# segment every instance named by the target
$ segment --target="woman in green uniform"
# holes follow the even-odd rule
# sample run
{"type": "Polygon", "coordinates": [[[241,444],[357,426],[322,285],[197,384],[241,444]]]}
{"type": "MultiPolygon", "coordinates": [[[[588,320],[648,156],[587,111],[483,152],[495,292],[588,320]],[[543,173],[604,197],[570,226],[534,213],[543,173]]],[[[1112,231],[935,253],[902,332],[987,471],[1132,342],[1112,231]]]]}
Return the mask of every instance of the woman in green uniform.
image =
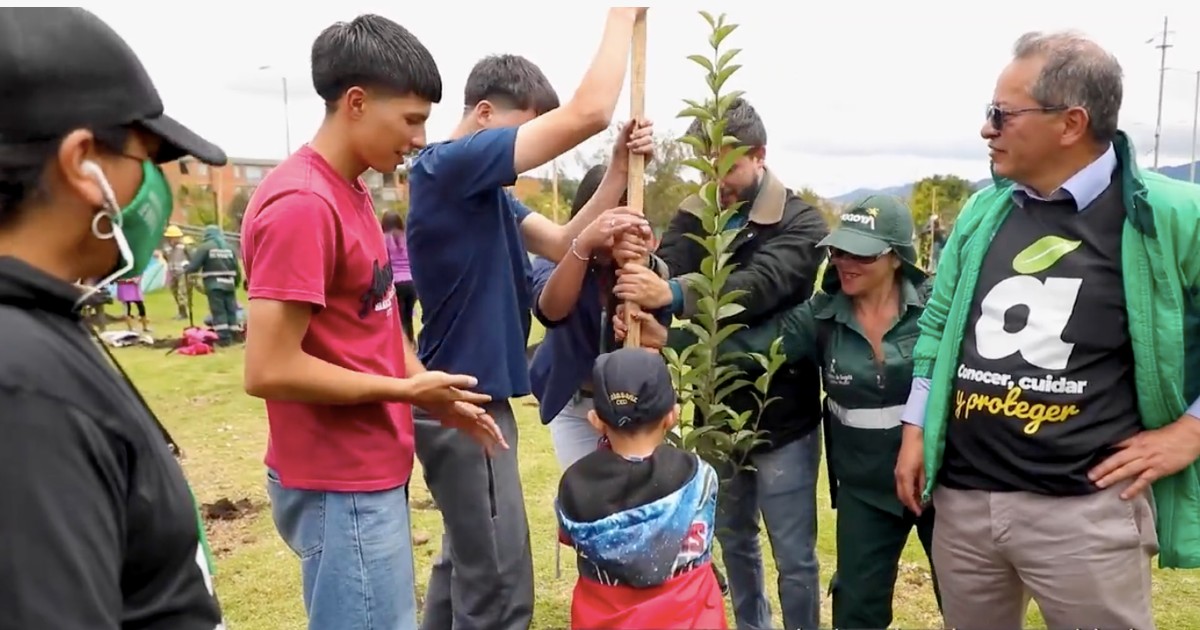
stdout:
{"type": "MultiPolygon", "coordinates": [[[[737,332],[726,341],[722,351],[767,353],[774,340],[782,336],[782,350],[790,362],[812,357],[822,365],[826,408],[827,453],[837,519],[837,569],[832,583],[834,628],[886,628],[892,623],[892,603],[900,556],[914,526],[929,558],[934,519],[932,508],[918,516],[903,507],[897,498],[893,473],[901,442],[901,414],[910,390],[913,347],[920,333],[918,326],[928,292],[927,274],[917,266],[911,212],[899,199],[886,196],[870,196],[843,213],[840,226],[817,246],[828,248],[830,265],[825,272],[821,294],[759,326],[737,332]]],[[[668,330],[651,318],[640,318],[643,345],[661,347],[668,330]]],[[[672,328],[669,342],[672,347],[687,346],[686,332],[672,328]]]]}

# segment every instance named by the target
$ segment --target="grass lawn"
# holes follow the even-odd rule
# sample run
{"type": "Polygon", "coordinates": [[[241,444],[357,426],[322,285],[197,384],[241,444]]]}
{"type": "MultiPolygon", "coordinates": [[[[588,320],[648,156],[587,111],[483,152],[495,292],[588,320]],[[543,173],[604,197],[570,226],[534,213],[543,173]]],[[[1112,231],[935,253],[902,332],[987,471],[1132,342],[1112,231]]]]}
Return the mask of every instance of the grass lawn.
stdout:
{"type": "MultiPolygon", "coordinates": [[[[184,450],[184,467],[199,501],[208,504],[225,497],[233,501],[249,499],[253,506],[244,519],[209,521],[209,534],[217,559],[217,587],[231,630],[275,630],[305,628],[298,561],[275,534],[266,501],[262,460],[266,439],[266,421],[263,403],[242,393],[242,349],[236,348],[201,357],[166,355],[161,350],[123,349],[114,352],[184,450]]],[[[532,398],[514,402],[521,427],[522,476],[532,535],[536,582],[537,605],[533,628],[568,628],[569,601],[574,579],[574,564],[568,551],[564,549],[561,578],[555,572],[556,539],[552,503],[559,473],[548,431],[540,425],[532,398]]],[[[940,620],[930,588],[928,569],[914,536],[905,552],[896,591],[894,626],[940,628],[940,620]]],[[[1155,577],[1155,604],[1159,628],[1200,628],[1200,608],[1190,604],[1200,601],[1200,573],[1158,571],[1155,577]]],[[[441,521],[431,502],[418,468],[412,487],[414,551],[420,594],[439,545],[441,521]]],[[[828,507],[828,496],[822,486],[819,549],[823,589],[827,587],[835,563],[834,514],[828,507]]],[[[147,307],[158,335],[177,335],[182,325],[167,319],[174,310],[169,295],[160,292],[147,296],[147,307]]],[[[1030,606],[1029,627],[1043,627],[1034,606],[1030,606]]],[[[768,559],[768,590],[773,592],[775,576],[772,562],[768,559]]],[[[828,625],[831,605],[826,597],[822,618],[828,625]]],[[[204,299],[197,295],[197,311],[205,310],[204,299]]]]}

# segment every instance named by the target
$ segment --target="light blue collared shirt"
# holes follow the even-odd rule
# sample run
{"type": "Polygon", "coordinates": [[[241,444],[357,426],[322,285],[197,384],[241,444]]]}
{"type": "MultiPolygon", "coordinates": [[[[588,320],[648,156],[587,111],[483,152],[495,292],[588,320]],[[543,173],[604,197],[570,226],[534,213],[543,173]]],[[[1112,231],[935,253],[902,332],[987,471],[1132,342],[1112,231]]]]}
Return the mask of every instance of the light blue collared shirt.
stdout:
{"type": "MultiPolygon", "coordinates": [[[[1081,212],[1088,208],[1110,184],[1112,176],[1118,165],[1114,147],[1110,144],[1106,152],[1097,159],[1071,177],[1049,196],[1043,197],[1028,187],[1017,183],[1012,195],[1013,201],[1019,206],[1024,207],[1024,203],[1031,198],[1043,201],[1052,201],[1068,199],[1074,200],[1077,211],[1081,212]]],[[[910,394],[901,418],[903,423],[923,427],[931,382],[928,378],[914,377],[912,384],[910,394]]],[[[1189,407],[1187,414],[1200,419],[1200,398],[1189,407]]]]}

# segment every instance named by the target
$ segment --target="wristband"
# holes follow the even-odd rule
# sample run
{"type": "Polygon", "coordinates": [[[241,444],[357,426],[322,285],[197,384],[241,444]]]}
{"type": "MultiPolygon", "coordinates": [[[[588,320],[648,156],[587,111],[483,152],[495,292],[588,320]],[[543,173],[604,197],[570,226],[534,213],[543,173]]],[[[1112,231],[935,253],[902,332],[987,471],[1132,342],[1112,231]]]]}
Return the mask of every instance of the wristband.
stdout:
{"type": "Polygon", "coordinates": [[[586,262],[590,262],[590,257],[585,257],[579,254],[576,249],[578,238],[574,238],[571,242],[569,250],[571,254],[581,261],[586,262]]]}

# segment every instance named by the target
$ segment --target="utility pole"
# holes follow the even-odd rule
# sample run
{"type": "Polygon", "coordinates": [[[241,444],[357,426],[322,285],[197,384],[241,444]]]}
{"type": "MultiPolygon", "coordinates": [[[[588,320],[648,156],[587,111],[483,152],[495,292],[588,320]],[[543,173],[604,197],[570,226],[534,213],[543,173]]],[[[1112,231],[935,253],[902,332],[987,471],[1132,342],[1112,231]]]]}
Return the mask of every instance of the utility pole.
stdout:
{"type": "MultiPolygon", "coordinates": [[[[282,91],[282,97],[284,112],[285,134],[285,146],[286,152],[284,157],[291,156],[290,123],[289,93],[286,75],[281,75],[282,91]]],[[[259,71],[273,71],[276,69],[269,65],[263,65],[258,68],[259,71]]]]}
{"type": "Polygon", "coordinates": [[[283,102],[285,119],[285,140],[286,152],[285,157],[291,155],[290,126],[289,100],[287,79],[284,75],[282,79],[283,102]]]}
{"type": "Polygon", "coordinates": [[[1197,158],[1196,154],[1197,146],[1197,129],[1200,124],[1200,70],[1196,70],[1196,86],[1194,102],[1194,109],[1191,158],[1189,169],[1190,173],[1189,179],[1192,183],[1196,183],[1196,164],[1197,158]]]}
{"type": "Polygon", "coordinates": [[[1153,168],[1157,169],[1159,165],[1159,156],[1160,140],[1162,128],[1162,110],[1165,78],[1166,66],[1166,53],[1168,48],[1173,46],[1167,42],[1169,33],[1168,26],[1168,17],[1164,17],[1164,23],[1161,43],[1154,47],[1161,49],[1160,74],[1160,80],[1159,84],[1157,114],[1154,149],[1153,168]]]}
{"type": "Polygon", "coordinates": [[[938,196],[939,188],[935,185],[932,189],[932,193],[931,214],[929,226],[929,247],[927,261],[927,267],[931,267],[933,258],[934,247],[934,243],[936,239],[936,229],[940,221],[938,214],[938,196]]]}
{"type": "Polygon", "coordinates": [[[552,194],[553,206],[552,204],[553,218],[556,223],[561,223],[559,215],[559,208],[560,204],[559,197],[559,174],[557,160],[557,158],[552,161],[553,174],[552,172],[552,194]]]}

